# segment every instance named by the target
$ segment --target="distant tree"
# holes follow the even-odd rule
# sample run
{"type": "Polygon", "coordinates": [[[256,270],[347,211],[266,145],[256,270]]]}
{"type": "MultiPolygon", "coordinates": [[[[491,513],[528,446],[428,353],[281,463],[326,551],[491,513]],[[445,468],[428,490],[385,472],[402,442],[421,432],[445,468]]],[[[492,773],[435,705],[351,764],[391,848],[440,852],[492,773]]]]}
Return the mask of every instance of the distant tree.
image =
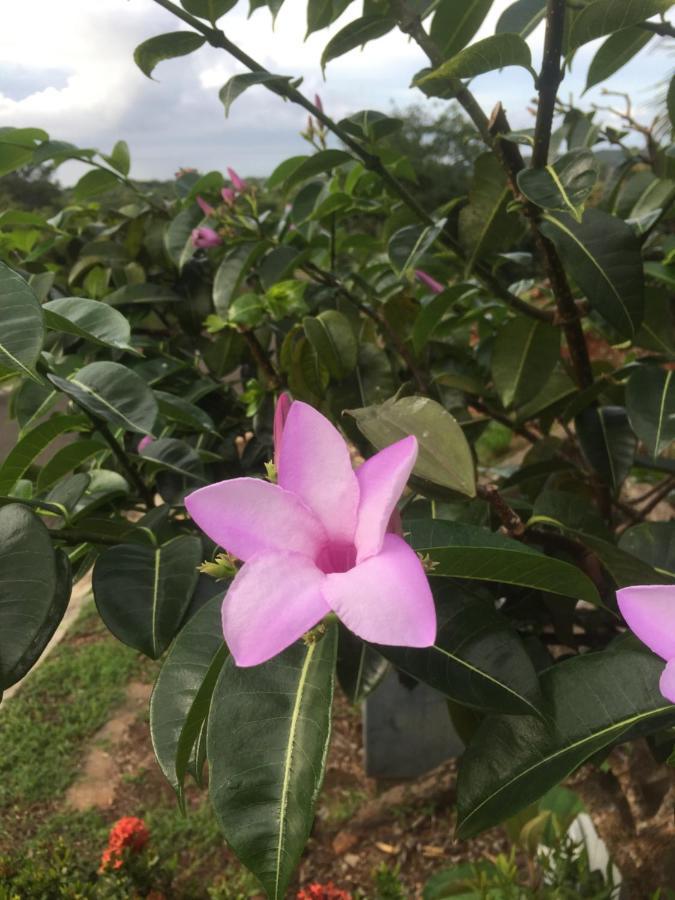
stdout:
{"type": "Polygon", "coordinates": [[[29,165],[0,178],[0,207],[9,207],[27,210],[41,210],[45,211],[57,209],[63,196],[63,190],[59,184],[53,177],[55,166],[48,164],[29,165]]]}

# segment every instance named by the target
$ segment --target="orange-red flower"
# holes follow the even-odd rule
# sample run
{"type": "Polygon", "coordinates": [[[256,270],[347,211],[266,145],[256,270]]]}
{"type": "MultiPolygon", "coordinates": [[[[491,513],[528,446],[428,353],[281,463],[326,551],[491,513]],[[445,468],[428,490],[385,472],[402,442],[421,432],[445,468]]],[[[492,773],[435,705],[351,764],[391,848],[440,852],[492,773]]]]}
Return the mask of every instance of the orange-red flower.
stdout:
{"type": "Polygon", "coordinates": [[[301,890],[297,894],[297,900],[352,900],[352,895],[348,892],[338,888],[331,881],[325,884],[313,883],[301,890]]]}
{"type": "Polygon", "coordinates": [[[107,847],[102,855],[99,871],[103,872],[109,868],[119,869],[123,863],[123,851],[128,848],[132,853],[138,853],[144,848],[150,838],[150,833],[142,819],[135,817],[123,817],[116,822],[111,829],[107,847]]]}

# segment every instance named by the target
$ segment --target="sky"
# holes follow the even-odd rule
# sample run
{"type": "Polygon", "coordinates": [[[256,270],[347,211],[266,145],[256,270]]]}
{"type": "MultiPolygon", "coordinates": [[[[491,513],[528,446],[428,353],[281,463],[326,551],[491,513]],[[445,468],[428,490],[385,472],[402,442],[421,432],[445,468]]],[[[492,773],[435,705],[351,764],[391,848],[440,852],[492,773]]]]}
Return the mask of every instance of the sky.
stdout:
{"type": "MultiPolygon", "coordinates": [[[[217,92],[230,76],[245,69],[224,52],[207,46],[189,56],[160,63],[150,81],[133,63],[133,49],[146,38],[184,27],[173,16],[150,0],[22,0],[3,9],[0,37],[0,126],[43,127],[53,138],[108,152],[119,137],[127,140],[132,154],[132,178],[171,178],[179,167],[190,166],[205,172],[232,166],[243,175],[265,176],[287,156],[308,152],[307,144],[298,136],[306,121],[305,112],[257,85],[238,98],[226,120],[217,92]]],[[[218,23],[227,36],[269,69],[280,74],[304,77],[301,89],[311,98],[318,91],[328,114],[337,119],[364,108],[390,113],[394,107],[429,103],[418,90],[409,87],[412,76],[428,63],[419,48],[398,31],[328,64],[324,82],[319,62],[323,48],[331,36],[361,12],[361,4],[354,1],[335,25],[304,40],[306,0],[285,0],[274,29],[268,9],[259,9],[248,19],[248,0],[243,0],[218,23]]],[[[608,82],[609,88],[631,92],[635,110],[649,119],[656,87],[673,68],[673,56],[663,41],[653,42],[608,82]]],[[[534,92],[531,76],[524,69],[510,68],[475,78],[471,88],[488,113],[497,100],[502,100],[514,129],[530,127],[533,122],[528,110],[534,92]]],[[[582,48],[561,90],[564,97],[581,95],[588,64],[599,41],[582,48]]],[[[497,0],[476,39],[492,34],[497,17],[512,0],[497,0]]],[[[65,163],[58,175],[64,184],[72,183],[82,172],[77,163],[65,163]]],[[[536,69],[541,55],[544,30],[540,27],[529,39],[536,69]]],[[[583,99],[583,105],[608,102],[592,89],[583,99]]]]}

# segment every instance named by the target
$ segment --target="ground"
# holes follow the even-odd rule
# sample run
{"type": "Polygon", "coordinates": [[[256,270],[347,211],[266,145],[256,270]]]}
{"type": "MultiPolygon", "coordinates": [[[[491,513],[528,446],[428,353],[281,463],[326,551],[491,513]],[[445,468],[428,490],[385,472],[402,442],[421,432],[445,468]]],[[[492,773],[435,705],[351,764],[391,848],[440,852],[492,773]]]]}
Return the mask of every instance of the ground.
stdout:
{"type": "MultiPolygon", "coordinates": [[[[111,824],[124,815],[143,818],[152,832],[148,852],[155,886],[167,897],[188,900],[241,900],[262,897],[254,881],[227,849],[204,792],[192,785],[188,792],[188,814],[184,818],[153,756],[147,719],[148,699],[158,667],[108,635],[89,602],[59,645],[10,700],[0,707],[0,898],[110,896],[91,892],[111,824]],[[21,894],[3,893],[3,879],[17,878],[23,867],[50,884],[29,880],[21,894]]],[[[449,863],[494,853],[506,845],[501,832],[492,832],[470,843],[453,840],[453,808],[454,765],[451,761],[428,778],[401,785],[377,784],[363,774],[360,711],[336,696],[333,737],[324,787],[318,806],[315,826],[290,895],[312,882],[334,882],[336,886],[368,898],[417,897],[428,875],[449,863]]]]}

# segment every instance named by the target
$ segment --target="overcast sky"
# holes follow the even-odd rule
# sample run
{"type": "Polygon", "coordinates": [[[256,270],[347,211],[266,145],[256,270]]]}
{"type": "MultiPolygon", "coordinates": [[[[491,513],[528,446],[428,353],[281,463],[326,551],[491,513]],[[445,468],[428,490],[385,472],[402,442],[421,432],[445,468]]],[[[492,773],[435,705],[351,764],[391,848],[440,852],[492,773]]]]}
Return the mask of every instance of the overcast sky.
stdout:
{"type": "MultiPolygon", "coordinates": [[[[266,175],[284,158],[307,150],[298,133],[305,123],[305,112],[257,86],[236,101],[226,121],[217,92],[227,79],[244,68],[224,53],[207,46],[188,57],[161,63],[155,71],[156,82],[148,79],[135,67],[131,53],[143,39],[182,27],[173,16],[149,0],[22,0],[3,9],[0,37],[0,126],[39,126],[54,138],[109,151],[117,138],[125,138],[131,147],[132,175],[138,178],[169,178],[182,165],[206,171],[232,165],[244,175],[266,175]]],[[[393,104],[428,103],[419,91],[408,89],[412,75],[426,64],[423,54],[400,33],[391,34],[329,64],[324,83],[319,65],[320,53],[331,35],[359,13],[362,5],[355,1],[335,26],[304,40],[306,0],[285,0],[273,31],[269,12],[262,8],[247,20],[248,0],[243,0],[219,22],[229,37],[274,72],[305,77],[302,89],[311,97],[318,90],[328,113],[337,118],[363,108],[375,108],[389,113],[393,104]]],[[[533,122],[527,110],[533,91],[531,76],[522,69],[511,68],[474,79],[472,88],[488,112],[498,99],[502,100],[514,128],[528,127],[533,122]]],[[[636,108],[649,115],[657,84],[672,70],[673,57],[662,43],[653,42],[609,82],[611,88],[630,91],[636,108]]],[[[596,42],[578,52],[572,73],[565,81],[562,94],[579,96],[596,42]]],[[[512,0],[497,0],[478,38],[490,34],[498,15],[512,0]]],[[[541,27],[529,40],[538,67],[543,35],[541,27]]],[[[66,184],[79,175],[70,163],[59,175],[66,184]]],[[[583,103],[604,102],[597,91],[589,91],[583,103]]]]}

